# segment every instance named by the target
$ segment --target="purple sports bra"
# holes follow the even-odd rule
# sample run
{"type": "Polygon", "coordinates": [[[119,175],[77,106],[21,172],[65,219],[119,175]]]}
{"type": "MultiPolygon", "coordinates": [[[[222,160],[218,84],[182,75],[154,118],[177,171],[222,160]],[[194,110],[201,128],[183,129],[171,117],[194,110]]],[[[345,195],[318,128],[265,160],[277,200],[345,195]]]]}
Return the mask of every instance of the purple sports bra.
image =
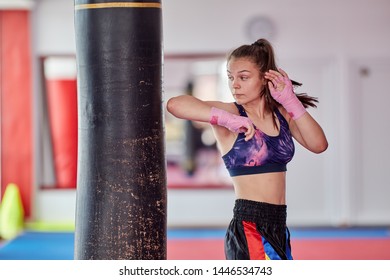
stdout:
{"type": "MultiPolygon", "coordinates": [[[[270,136],[264,133],[255,127],[256,131],[252,139],[245,141],[245,133],[239,133],[239,134],[231,150],[222,157],[222,158],[231,177],[236,176],[254,174],[276,172],[282,172],[287,170],[287,163],[290,162],[293,157],[295,149],[291,133],[287,121],[276,108],[275,113],[279,120],[280,126],[280,131],[278,136],[270,136]]],[[[241,116],[248,117],[243,107],[235,102],[241,116]]]]}

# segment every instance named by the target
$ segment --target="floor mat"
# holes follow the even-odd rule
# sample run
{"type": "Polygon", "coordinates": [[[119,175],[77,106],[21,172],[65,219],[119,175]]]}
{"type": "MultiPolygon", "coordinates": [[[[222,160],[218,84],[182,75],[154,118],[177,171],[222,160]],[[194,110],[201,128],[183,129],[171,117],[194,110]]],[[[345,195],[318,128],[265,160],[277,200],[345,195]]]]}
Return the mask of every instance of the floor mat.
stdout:
{"type": "MultiPolygon", "coordinates": [[[[390,260],[390,233],[387,228],[347,229],[330,229],[291,229],[293,259],[308,260],[390,260]]],[[[73,260],[74,236],[73,232],[42,232],[26,231],[15,239],[4,243],[0,245],[0,260],[73,260]]],[[[167,259],[172,260],[224,260],[223,241],[225,230],[221,229],[173,229],[167,231],[167,259]]]]}

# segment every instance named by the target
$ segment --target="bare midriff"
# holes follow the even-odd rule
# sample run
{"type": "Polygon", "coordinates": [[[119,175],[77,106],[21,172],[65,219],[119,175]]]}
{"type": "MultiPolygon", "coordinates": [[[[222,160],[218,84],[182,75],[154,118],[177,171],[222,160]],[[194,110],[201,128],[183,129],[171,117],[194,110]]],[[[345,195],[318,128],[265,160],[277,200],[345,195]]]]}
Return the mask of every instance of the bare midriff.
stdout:
{"type": "Polygon", "coordinates": [[[268,173],[248,175],[238,176],[232,177],[234,187],[237,200],[238,199],[244,199],[275,204],[282,205],[286,205],[286,172],[274,172],[272,173],[268,173]]]}

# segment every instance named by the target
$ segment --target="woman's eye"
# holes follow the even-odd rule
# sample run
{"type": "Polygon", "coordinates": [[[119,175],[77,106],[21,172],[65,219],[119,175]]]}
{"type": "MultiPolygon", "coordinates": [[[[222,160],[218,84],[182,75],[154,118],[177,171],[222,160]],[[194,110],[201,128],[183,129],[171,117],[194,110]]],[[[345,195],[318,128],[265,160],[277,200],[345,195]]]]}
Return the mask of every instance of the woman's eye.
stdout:
{"type": "Polygon", "coordinates": [[[242,75],[241,80],[247,80],[249,78],[247,76],[243,76],[242,75]]]}
{"type": "Polygon", "coordinates": [[[233,79],[233,77],[232,76],[228,76],[228,78],[231,82],[233,79]]]}

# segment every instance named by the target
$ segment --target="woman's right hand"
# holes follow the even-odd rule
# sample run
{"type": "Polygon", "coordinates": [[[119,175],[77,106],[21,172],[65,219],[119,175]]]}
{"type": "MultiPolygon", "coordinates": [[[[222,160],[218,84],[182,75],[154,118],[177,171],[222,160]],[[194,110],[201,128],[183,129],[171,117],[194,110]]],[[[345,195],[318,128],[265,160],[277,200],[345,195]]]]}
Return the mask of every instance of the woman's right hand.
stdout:
{"type": "Polygon", "coordinates": [[[217,125],[225,127],[231,131],[237,133],[245,133],[245,141],[249,140],[254,136],[255,132],[254,126],[252,122],[249,118],[233,114],[212,106],[210,116],[210,124],[217,125]]]}

